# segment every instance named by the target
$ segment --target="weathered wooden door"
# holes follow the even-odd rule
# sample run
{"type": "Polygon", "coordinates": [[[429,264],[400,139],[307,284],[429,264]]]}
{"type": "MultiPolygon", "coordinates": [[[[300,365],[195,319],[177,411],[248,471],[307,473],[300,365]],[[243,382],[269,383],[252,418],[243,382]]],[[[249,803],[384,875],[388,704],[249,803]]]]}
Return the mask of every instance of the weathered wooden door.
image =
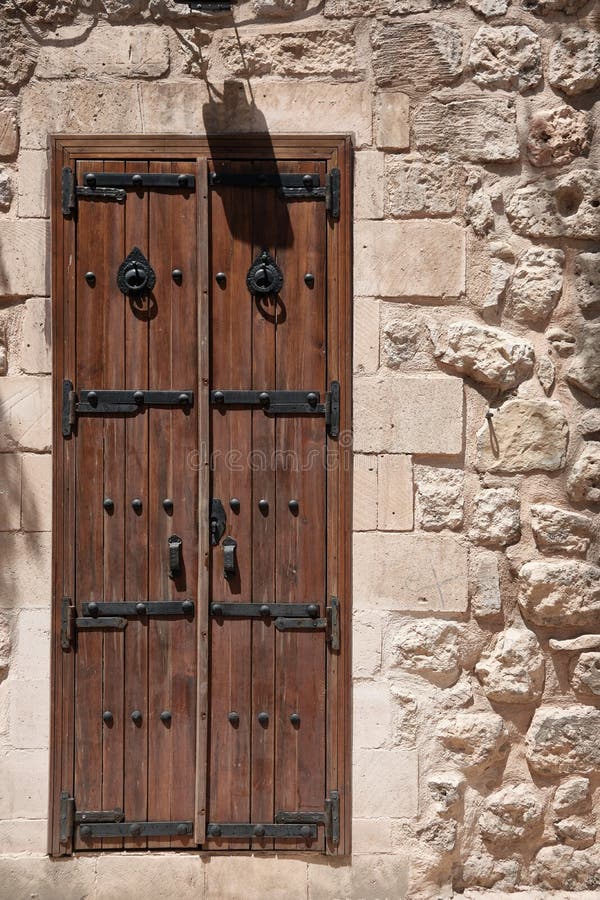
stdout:
{"type": "Polygon", "coordinates": [[[71,151],[57,139],[55,218],[55,614],[53,782],[56,791],[50,851],[159,848],[344,850],[341,810],[347,795],[344,752],[346,653],[342,620],[346,612],[345,452],[339,439],[348,395],[341,383],[340,322],[339,290],[330,287],[339,277],[339,171],[326,156],[271,158],[247,151],[216,154],[196,145],[191,153],[124,152],[97,138],[86,153],[71,151]]]}

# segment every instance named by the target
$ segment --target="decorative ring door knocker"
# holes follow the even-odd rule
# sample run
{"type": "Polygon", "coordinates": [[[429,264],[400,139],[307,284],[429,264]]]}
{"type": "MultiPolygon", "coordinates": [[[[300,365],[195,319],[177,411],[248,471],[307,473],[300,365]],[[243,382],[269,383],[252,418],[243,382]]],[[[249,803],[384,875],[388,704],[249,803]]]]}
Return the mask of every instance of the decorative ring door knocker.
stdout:
{"type": "Polygon", "coordinates": [[[149,293],[154,288],[156,281],[156,276],[152,266],[138,247],[134,247],[119,268],[117,276],[117,284],[123,294],[136,297],[149,293]]]}
{"type": "Polygon", "coordinates": [[[254,295],[262,295],[277,294],[282,288],[284,279],[282,271],[268,251],[264,248],[261,253],[254,262],[248,272],[246,281],[249,291],[254,295]]]}

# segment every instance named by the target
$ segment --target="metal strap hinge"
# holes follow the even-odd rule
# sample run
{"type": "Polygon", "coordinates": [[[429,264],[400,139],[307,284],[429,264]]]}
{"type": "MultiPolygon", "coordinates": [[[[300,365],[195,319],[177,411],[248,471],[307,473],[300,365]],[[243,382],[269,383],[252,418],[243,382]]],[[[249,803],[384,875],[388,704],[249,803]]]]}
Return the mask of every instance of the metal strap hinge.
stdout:
{"type": "Polygon", "coordinates": [[[110,629],[122,631],[127,627],[127,617],[137,617],[143,622],[148,617],[162,617],[183,616],[189,621],[193,618],[195,607],[194,601],[190,599],[181,601],[115,602],[89,602],[82,605],[83,616],[77,616],[77,611],[70,598],[63,598],[61,610],[61,648],[67,652],[72,646],[76,630],[85,630],[110,629]]]}
{"type": "Polygon", "coordinates": [[[76,610],[70,598],[64,597],[61,603],[61,629],[60,633],[61,647],[64,651],[70,650],[73,642],[74,631],[76,610]]]}
{"type": "Polygon", "coordinates": [[[275,816],[275,821],[282,824],[307,825],[324,825],[327,841],[333,846],[337,846],[340,841],[340,799],[338,790],[332,790],[329,796],[325,801],[325,808],[322,813],[308,812],[295,812],[279,811],[275,816]]]}
{"type": "Polygon", "coordinates": [[[333,219],[340,219],[340,168],[333,168],[325,177],[325,186],[321,185],[321,178],[319,174],[313,173],[247,172],[243,173],[224,171],[210,172],[208,178],[210,187],[273,188],[277,188],[280,196],[285,200],[310,200],[325,201],[325,208],[331,215],[333,219]]]}
{"type": "Polygon", "coordinates": [[[170,836],[187,837],[193,835],[193,823],[189,821],[146,821],[128,822],[105,819],[90,821],[79,825],[79,833],[82,839],[91,839],[105,837],[135,837],[158,836],[170,836]]]}
{"type": "Polygon", "coordinates": [[[191,174],[175,173],[129,173],[89,172],[84,175],[84,185],[77,186],[74,170],[70,167],[64,167],[62,171],[62,211],[64,216],[69,216],[75,211],[78,198],[113,200],[121,202],[127,198],[126,189],[141,190],[156,188],[183,189],[195,189],[195,176],[191,174]]]}
{"type": "Polygon", "coordinates": [[[63,437],[71,437],[78,415],[135,414],[148,407],[178,407],[186,411],[192,408],[194,401],[194,392],[190,390],[176,391],[152,390],[82,390],[77,394],[70,380],[63,380],[63,398],[62,431],[63,437]]]}
{"type": "Polygon", "coordinates": [[[276,603],[270,604],[248,603],[212,603],[210,607],[210,615],[219,621],[243,618],[259,619],[268,623],[272,621],[278,632],[299,631],[326,631],[326,639],[334,651],[340,651],[340,628],[339,599],[331,596],[331,605],[326,608],[325,617],[319,617],[320,608],[318,603],[304,604],[294,604],[276,603]]]}
{"type": "Polygon", "coordinates": [[[75,802],[74,798],[70,796],[68,792],[64,791],[60,793],[59,816],[59,843],[68,847],[71,843],[74,823],[75,806],[75,802]]]}
{"type": "Polygon", "coordinates": [[[338,437],[340,428],[340,383],[333,380],[322,404],[320,391],[310,390],[211,390],[210,401],[213,408],[225,410],[230,408],[262,410],[266,415],[316,415],[324,417],[331,437],[338,437]]]}

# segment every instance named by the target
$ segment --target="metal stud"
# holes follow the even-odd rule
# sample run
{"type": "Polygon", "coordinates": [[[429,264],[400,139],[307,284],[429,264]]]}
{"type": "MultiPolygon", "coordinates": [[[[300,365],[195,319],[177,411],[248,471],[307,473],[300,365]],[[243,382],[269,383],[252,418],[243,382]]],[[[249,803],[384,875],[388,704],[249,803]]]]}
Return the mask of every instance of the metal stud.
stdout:
{"type": "Polygon", "coordinates": [[[90,616],[95,617],[97,616],[99,612],[99,608],[97,603],[95,601],[91,601],[93,602],[88,603],[88,612],[90,616]]]}
{"type": "Polygon", "coordinates": [[[270,401],[270,396],[268,392],[261,392],[258,397],[258,400],[261,405],[261,406],[265,406],[269,405],[270,401]]]}
{"type": "Polygon", "coordinates": [[[233,512],[237,514],[240,510],[241,506],[240,500],[237,498],[231,498],[229,502],[230,507],[233,512]]]}
{"type": "Polygon", "coordinates": [[[133,836],[139,836],[141,833],[141,829],[142,831],[141,825],[138,823],[134,823],[129,826],[129,834],[133,836]]]}
{"type": "Polygon", "coordinates": [[[223,612],[223,609],[222,605],[217,603],[213,603],[211,607],[211,611],[213,616],[217,617],[222,616],[223,612]]]}
{"type": "Polygon", "coordinates": [[[95,187],[96,183],[96,178],[94,173],[90,172],[85,174],[84,179],[85,182],[88,187],[95,187]]]}
{"type": "Polygon", "coordinates": [[[134,174],[132,177],[132,185],[136,187],[139,187],[143,186],[143,179],[142,175],[138,173],[139,174],[134,174]]]}
{"type": "Polygon", "coordinates": [[[223,272],[218,272],[215,277],[215,279],[217,283],[220,287],[225,287],[227,279],[226,274],[223,272]]]}
{"type": "Polygon", "coordinates": [[[90,271],[86,272],[84,277],[86,281],[89,286],[95,286],[96,282],[96,276],[94,272],[90,271]]]}
{"type": "Polygon", "coordinates": [[[310,838],[311,834],[311,828],[306,825],[301,827],[301,835],[306,839],[310,838]]]}
{"type": "Polygon", "coordinates": [[[268,514],[269,508],[269,504],[267,500],[263,498],[258,501],[258,507],[262,515],[265,516],[268,514]]]}
{"type": "Polygon", "coordinates": [[[171,515],[173,511],[173,500],[169,498],[165,498],[162,502],[163,509],[167,514],[171,515]]]}
{"type": "Polygon", "coordinates": [[[254,836],[259,837],[264,837],[266,832],[264,825],[257,824],[254,828],[253,831],[254,836]]]}
{"type": "Polygon", "coordinates": [[[80,835],[85,838],[91,836],[92,830],[90,826],[88,825],[81,825],[80,828],[80,835]]]}
{"type": "Polygon", "coordinates": [[[194,609],[194,602],[190,599],[182,601],[182,611],[184,615],[189,615],[193,613],[194,609]]]}
{"type": "Polygon", "coordinates": [[[220,403],[224,402],[224,393],[221,391],[215,391],[213,395],[214,402],[216,403],[220,403]]]}
{"type": "Polygon", "coordinates": [[[112,711],[108,710],[105,710],[102,715],[102,717],[103,721],[107,724],[111,724],[113,721],[113,715],[112,711]]]}
{"type": "Polygon", "coordinates": [[[188,828],[185,824],[181,823],[176,826],[176,834],[182,836],[188,834],[188,828]]]}
{"type": "Polygon", "coordinates": [[[267,604],[263,604],[262,606],[261,604],[259,611],[262,617],[269,617],[270,615],[270,609],[268,605],[267,604]]]}
{"type": "Polygon", "coordinates": [[[160,714],[160,719],[163,723],[167,725],[171,722],[172,718],[172,714],[170,710],[163,710],[160,714]]]}
{"type": "Polygon", "coordinates": [[[171,273],[172,275],[173,281],[179,285],[182,283],[183,278],[183,274],[182,270],[178,268],[174,268],[171,273]]]}
{"type": "Polygon", "coordinates": [[[147,612],[147,608],[145,604],[141,602],[139,602],[138,604],[137,602],[135,609],[136,609],[136,613],[141,616],[145,615],[147,612]]]}
{"type": "Polygon", "coordinates": [[[288,507],[290,511],[293,515],[297,515],[299,510],[299,504],[298,500],[294,499],[290,499],[288,503],[288,507]]]}
{"type": "Polygon", "coordinates": [[[183,174],[180,174],[177,180],[180,187],[187,187],[188,185],[188,180],[187,175],[183,174]]]}
{"type": "Polygon", "coordinates": [[[300,724],[300,718],[299,714],[295,713],[292,713],[289,718],[292,725],[297,728],[300,724]]]}
{"type": "Polygon", "coordinates": [[[135,710],[131,713],[130,717],[136,726],[137,725],[141,724],[142,720],[142,714],[140,710],[135,710]]]}
{"type": "Polygon", "coordinates": [[[312,618],[316,618],[318,616],[319,610],[319,606],[316,604],[310,604],[307,608],[308,615],[312,618]]]}
{"type": "Polygon", "coordinates": [[[305,175],[304,175],[302,180],[305,188],[308,190],[312,189],[314,185],[313,178],[311,175],[307,174],[305,175]]]}
{"type": "Polygon", "coordinates": [[[181,393],[178,398],[179,402],[183,405],[189,405],[190,401],[190,397],[189,394],[185,393],[181,393]]]}
{"type": "Polygon", "coordinates": [[[240,719],[239,713],[235,711],[231,711],[228,715],[228,721],[235,727],[240,724],[239,723],[240,719]]]}
{"type": "Polygon", "coordinates": [[[221,837],[221,828],[215,824],[211,824],[208,829],[208,833],[209,837],[221,837]]]}
{"type": "Polygon", "coordinates": [[[306,400],[308,404],[315,407],[318,401],[318,396],[317,394],[313,392],[309,392],[306,396],[306,400]]]}
{"type": "Polygon", "coordinates": [[[104,509],[108,512],[113,512],[114,510],[114,502],[111,498],[107,497],[105,497],[103,501],[103,505],[104,509]]]}
{"type": "Polygon", "coordinates": [[[141,512],[142,508],[142,500],[138,498],[134,498],[131,502],[131,506],[134,511],[138,514],[141,512]]]}
{"type": "Polygon", "coordinates": [[[304,277],[304,281],[306,285],[310,288],[314,287],[315,279],[315,278],[314,274],[310,273],[306,273],[304,277]]]}
{"type": "Polygon", "coordinates": [[[98,396],[96,392],[97,391],[89,391],[87,395],[87,399],[88,401],[91,405],[95,405],[96,404],[98,400],[98,396]]]}
{"type": "Polygon", "coordinates": [[[133,395],[133,399],[136,404],[142,404],[144,401],[144,395],[143,391],[139,390],[136,390],[133,395]]]}
{"type": "Polygon", "coordinates": [[[268,726],[269,720],[269,713],[263,711],[257,714],[258,722],[264,727],[268,726]]]}

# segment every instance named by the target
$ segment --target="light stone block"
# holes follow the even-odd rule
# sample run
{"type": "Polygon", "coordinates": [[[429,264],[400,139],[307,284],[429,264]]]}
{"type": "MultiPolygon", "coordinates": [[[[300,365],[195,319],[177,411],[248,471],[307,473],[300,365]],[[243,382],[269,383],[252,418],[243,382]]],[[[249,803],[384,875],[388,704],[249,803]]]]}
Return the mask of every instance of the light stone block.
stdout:
{"type": "Polygon", "coordinates": [[[375,750],[355,750],[354,755],[353,782],[353,814],[359,818],[374,818],[387,817],[400,818],[416,816],[418,809],[418,751],[398,750],[375,750]]]}
{"type": "Polygon", "coordinates": [[[35,77],[42,80],[49,79],[132,78],[159,78],[169,71],[169,44],[166,32],[153,26],[146,27],[138,25],[134,27],[98,25],[90,33],[85,41],[71,45],[65,41],[40,45],[35,77]]]}
{"type": "Polygon", "coordinates": [[[23,370],[28,373],[35,374],[50,373],[52,366],[50,331],[50,317],[49,300],[45,298],[31,298],[25,302],[25,311],[23,319],[20,363],[23,370]]]}
{"type": "Polygon", "coordinates": [[[353,325],[354,331],[354,353],[353,366],[354,372],[362,374],[371,374],[376,372],[379,366],[379,332],[380,306],[379,301],[369,298],[357,298],[354,303],[353,325]]]}
{"type": "Polygon", "coordinates": [[[306,900],[307,864],[301,859],[274,857],[269,858],[243,855],[237,856],[220,856],[215,854],[209,858],[206,868],[206,900],[240,900],[240,896],[247,900],[265,900],[269,898],[275,899],[285,896],[285,900],[306,900]]]}
{"type": "Polygon", "coordinates": [[[433,220],[404,221],[368,221],[358,222],[355,229],[355,291],[358,295],[391,298],[411,298],[449,300],[460,297],[465,292],[465,233],[462,227],[452,222],[433,220]]]}
{"type": "MultiPolygon", "coordinates": [[[[47,835],[48,827],[46,819],[25,819],[21,820],[14,820],[0,821],[0,843],[3,855],[30,854],[42,855],[46,853],[47,845],[47,835]]],[[[3,886],[3,865],[0,861],[0,898],[9,897],[2,891],[10,885],[3,886]]]]}
{"type": "Polygon", "coordinates": [[[350,862],[329,860],[326,866],[321,863],[309,863],[308,900],[402,900],[407,896],[409,872],[409,858],[403,854],[397,853],[393,855],[375,854],[354,855],[350,862]]]}
{"type": "Polygon", "coordinates": [[[373,819],[364,819],[354,818],[352,822],[352,833],[353,839],[352,846],[354,854],[379,853],[391,853],[391,820],[387,818],[373,819]]]}
{"type": "Polygon", "coordinates": [[[354,602],[356,607],[418,612],[438,611],[443,612],[464,612],[467,608],[467,549],[452,535],[435,535],[367,532],[354,535],[354,602]]]}
{"type": "Polygon", "coordinates": [[[376,530],[377,526],[377,457],[355,454],[354,459],[353,490],[353,530],[358,531],[376,530]]]}
{"type": "Polygon", "coordinates": [[[16,114],[12,108],[8,107],[0,107],[0,158],[10,158],[17,154],[19,143],[19,132],[16,114]]]}
{"type": "Polygon", "coordinates": [[[47,153],[41,150],[37,151],[24,150],[19,156],[18,161],[18,214],[20,218],[32,218],[49,217],[49,170],[47,153]]]}
{"type": "Polygon", "coordinates": [[[353,674],[354,678],[370,678],[379,671],[381,664],[383,620],[382,614],[370,609],[355,609],[353,614],[352,637],[352,652],[353,674]]]}
{"type": "Polygon", "coordinates": [[[0,457],[0,531],[11,531],[20,529],[21,505],[21,457],[15,454],[2,453],[0,457]]]}
{"type": "Polygon", "coordinates": [[[52,457],[48,454],[24,454],[22,458],[22,530],[30,532],[50,531],[52,527],[52,457]]]}
{"type": "Polygon", "coordinates": [[[51,447],[51,379],[47,377],[19,376],[0,379],[0,450],[20,450],[48,451],[51,447]]]}
{"type": "Polygon", "coordinates": [[[0,534],[0,559],[2,563],[0,574],[0,608],[43,607],[49,605],[51,592],[51,535],[47,533],[22,534],[5,532],[0,534]]]}
{"type": "Polygon", "coordinates": [[[413,489],[412,462],[410,457],[405,455],[397,455],[383,454],[378,457],[378,500],[377,504],[378,526],[379,531],[410,531],[413,526],[413,489]]]}
{"type": "Polygon", "coordinates": [[[389,150],[409,150],[410,142],[409,113],[410,107],[409,95],[399,92],[378,92],[376,100],[376,144],[379,148],[389,150]]]}
{"type": "Polygon", "coordinates": [[[384,154],[378,151],[364,150],[355,154],[354,163],[354,220],[361,219],[383,219],[384,170],[384,154]]]}
{"type": "MultiPolygon", "coordinates": [[[[95,854],[81,857],[74,857],[57,861],[46,856],[36,857],[27,856],[0,858],[0,900],[16,900],[16,898],[35,898],[41,900],[92,900],[96,892],[96,866],[98,858],[95,854]]],[[[111,853],[108,858],[114,858],[111,853]]]]}
{"type": "Polygon", "coordinates": [[[463,432],[463,387],[462,380],[447,376],[410,376],[386,373],[385,375],[356,377],[354,392],[354,448],[356,452],[382,452],[406,454],[434,454],[446,456],[459,454],[462,450],[463,432]]]}
{"type": "Polygon", "coordinates": [[[48,753],[42,750],[10,750],[0,754],[0,770],[2,774],[0,781],[0,819],[22,818],[31,819],[44,817],[47,813],[48,793],[48,753]]]}
{"type": "Polygon", "coordinates": [[[201,900],[205,897],[205,878],[208,862],[198,854],[168,853],[160,853],[155,850],[151,853],[103,854],[96,855],[98,890],[93,896],[103,900],[124,900],[129,897],[134,898],[147,898],[153,900],[166,900],[194,898],[201,900]]]}
{"type": "Polygon", "coordinates": [[[49,273],[45,264],[46,250],[49,238],[47,221],[37,219],[15,220],[4,218],[0,220],[0,297],[24,297],[49,294],[49,273]]]}
{"type": "Polygon", "coordinates": [[[50,610],[34,609],[20,610],[15,630],[13,658],[11,669],[11,681],[42,681],[47,682],[50,676],[50,648],[51,644],[50,629],[50,610]]]}
{"type": "Polygon", "coordinates": [[[353,691],[353,748],[366,749],[381,748],[389,738],[391,727],[392,711],[389,687],[385,682],[368,682],[355,684],[353,691]]]}
{"type": "Polygon", "coordinates": [[[50,680],[36,681],[28,681],[9,679],[10,694],[9,715],[9,741],[12,747],[22,749],[46,749],[49,745],[50,680]]]}

